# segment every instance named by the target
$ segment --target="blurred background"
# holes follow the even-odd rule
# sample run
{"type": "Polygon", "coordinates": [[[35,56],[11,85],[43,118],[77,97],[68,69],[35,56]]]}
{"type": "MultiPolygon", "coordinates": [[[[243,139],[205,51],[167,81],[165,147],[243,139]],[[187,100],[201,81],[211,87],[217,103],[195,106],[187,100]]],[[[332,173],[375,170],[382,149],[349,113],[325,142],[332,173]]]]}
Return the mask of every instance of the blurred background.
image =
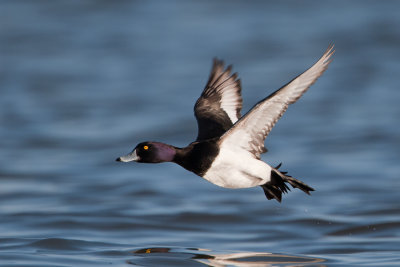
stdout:
{"type": "Polygon", "coordinates": [[[0,264],[10,266],[88,266],[92,265],[187,266],[250,266],[254,260],[247,254],[247,262],[213,263],[210,258],[240,251],[271,253],[288,256],[273,259],[256,254],[259,266],[286,266],[288,257],[296,258],[298,266],[317,262],[321,265],[355,266],[359,265],[392,266],[400,261],[400,104],[399,78],[400,74],[400,1],[35,1],[3,0],[0,6],[0,264]],[[317,189],[310,197],[295,189],[285,196],[281,204],[266,200],[261,188],[230,190],[217,187],[173,164],[123,164],[115,162],[115,158],[129,152],[140,141],[155,140],[183,147],[195,139],[198,130],[192,109],[207,80],[213,58],[217,57],[234,66],[242,81],[244,105],[242,114],[260,100],[311,66],[331,43],[335,44],[334,60],[326,72],[296,104],[290,107],[265,141],[269,151],[262,159],[274,166],[283,161],[282,169],[317,189]]]}

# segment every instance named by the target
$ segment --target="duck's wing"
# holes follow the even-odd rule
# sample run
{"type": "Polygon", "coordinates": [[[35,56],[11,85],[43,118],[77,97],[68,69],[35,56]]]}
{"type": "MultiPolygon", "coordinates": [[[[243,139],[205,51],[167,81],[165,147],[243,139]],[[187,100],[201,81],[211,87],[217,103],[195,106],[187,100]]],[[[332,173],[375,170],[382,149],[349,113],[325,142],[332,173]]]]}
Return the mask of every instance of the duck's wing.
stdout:
{"type": "Polygon", "coordinates": [[[223,61],[214,58],[212,69],[207,83],[201,95],[195,104],[194,111],[198,126],[198,132],[197,141],[209,139],[222,136],[241,116],[240,111],[242,107],[241,85],[236,73],[232,74],[231,73],[232,66],[228,66],[225,70],[223,61]]]}
{"type": "Polygon", "coordinates": [[[307,90],[323,73],[327,68],[331,61],[331,57],[334,52],[333,45],[331,45],[317,62],[313,66],[281,88],[259,102],[246,114],[229,130],[219,139],[220,145],[237,146],[252,153],[255,158],[259,159],[261,153],[265,152],[264,141],[267,136],[275,124],[287,109],[289,105],[297,101],[307,90]]]}

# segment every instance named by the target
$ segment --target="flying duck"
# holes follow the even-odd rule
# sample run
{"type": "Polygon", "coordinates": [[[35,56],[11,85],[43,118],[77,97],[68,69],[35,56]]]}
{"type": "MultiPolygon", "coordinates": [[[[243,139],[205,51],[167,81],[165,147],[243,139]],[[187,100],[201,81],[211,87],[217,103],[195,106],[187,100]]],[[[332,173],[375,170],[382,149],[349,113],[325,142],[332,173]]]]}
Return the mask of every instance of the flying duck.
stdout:
{"type": "Polygon", "coordinates": [[[287,109],[290,104],[295,103],[324,72],[327,68],[334,52],[332,44],[314,65],[282,87],[257,103],[242,117],[240,113],[242,106],[241,83],[236,73],[231,74],[232,66],[224,67],[224,62],[215,58],[207,84],[194,107],[194,111],[198,126],[198,134],[196,140],[185,147],[181,148],[159,142],[150,141],[139,143],[130,154],[117,158],[117,161],[126,162],[133,161],[147,163],[173,162],[218,186],[234,189],[259,186],[263,189],[267,199],[274,199],[281,203],[282,193],[287,193],[290,189],[287,184],[299,189],[308,194],[315,190],[303,182],[290,176],[279,170],[280,164],[276,167],[272,167],[260,159],[260,155],[268,150],[264,146],[264,141],[275,124],[287,109]]]}

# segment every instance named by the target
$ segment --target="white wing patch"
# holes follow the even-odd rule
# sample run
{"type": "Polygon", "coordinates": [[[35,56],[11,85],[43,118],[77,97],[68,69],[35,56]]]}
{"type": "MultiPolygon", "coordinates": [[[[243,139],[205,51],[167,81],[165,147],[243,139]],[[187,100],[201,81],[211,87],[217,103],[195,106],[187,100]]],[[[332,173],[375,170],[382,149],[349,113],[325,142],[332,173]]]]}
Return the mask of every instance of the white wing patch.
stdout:
{"type": "Polygon", "coordinates": [[[239,119],[240,115],[240,108],[238,112],[238,107],[241,107],[242,103],[241,95],[237,93],[237,87],[236,83],[232,83],[222,89],[221,92],[221,108],[225,111],[232,122],[233,124],[239,119]]]}

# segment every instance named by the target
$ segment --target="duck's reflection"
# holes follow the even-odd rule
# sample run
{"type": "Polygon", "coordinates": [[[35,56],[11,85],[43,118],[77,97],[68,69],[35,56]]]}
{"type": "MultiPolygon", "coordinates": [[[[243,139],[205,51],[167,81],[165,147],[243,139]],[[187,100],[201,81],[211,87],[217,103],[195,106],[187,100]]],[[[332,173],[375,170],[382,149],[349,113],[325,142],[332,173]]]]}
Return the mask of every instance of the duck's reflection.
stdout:
{"type": "MultiPolygon", "coordinates": [[[[199,263],[209,266],[221,267],[226,266],[249,267],[276,266],[306,266],[311,264],[314,266],[326,266],[322,263],[326,260],[320,258],[316,258],[304,256],[299,256],[279,254],[256,252],[248,252],[222,253],[214,253],[211,251],[206,249],[190,248],[179,248],[157,247],[152,248],[143,248],[132,252],[135,254],[149,254],[145,256],[147,257],[150,264],[151,258],[151,254],[157,255],[158,261],[164,252],[168,254],[164,255],[170,257],[172,253],[176,256],[182,255],[182,261],[189,258],[199,263]]],[[[134,260],[129,263],[135,264],[134,260]]]]}

